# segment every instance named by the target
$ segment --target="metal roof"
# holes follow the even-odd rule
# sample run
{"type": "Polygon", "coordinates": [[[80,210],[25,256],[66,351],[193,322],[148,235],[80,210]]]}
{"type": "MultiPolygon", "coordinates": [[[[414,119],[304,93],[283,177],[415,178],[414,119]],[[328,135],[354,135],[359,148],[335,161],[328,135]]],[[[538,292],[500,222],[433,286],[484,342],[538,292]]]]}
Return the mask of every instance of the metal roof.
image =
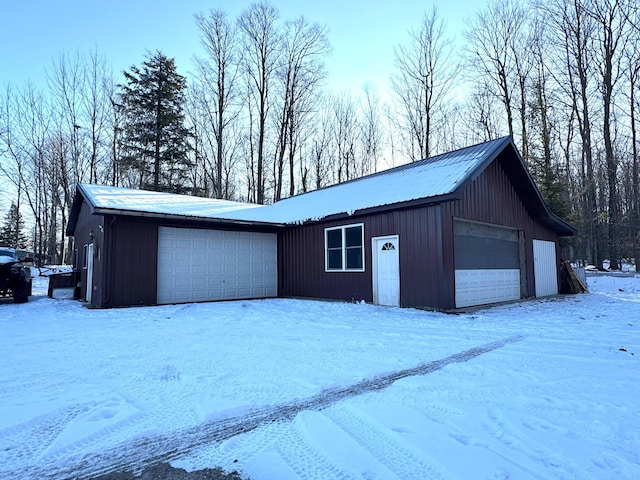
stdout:
{"type": "Polygon", "coordinates": [[[456,199],[463,188],[483,171],[505,149],[512,149],[513,159],[507,169],[507,173],[516,187],[525,191],[530,203],[527,208],[545,225],[563,235],[573,235],[575,229],[548,211],[536,186],[509,136],[399,166],[346,182],[291,197],[267,206],[166,193],[84,184],[77,186],[95,213],[196,218],[230,223],[283,225],[302,223],[339,215],[351,215],[373,209],[395,208],[399,205],[423,201],[432,203],[456,199]]]}

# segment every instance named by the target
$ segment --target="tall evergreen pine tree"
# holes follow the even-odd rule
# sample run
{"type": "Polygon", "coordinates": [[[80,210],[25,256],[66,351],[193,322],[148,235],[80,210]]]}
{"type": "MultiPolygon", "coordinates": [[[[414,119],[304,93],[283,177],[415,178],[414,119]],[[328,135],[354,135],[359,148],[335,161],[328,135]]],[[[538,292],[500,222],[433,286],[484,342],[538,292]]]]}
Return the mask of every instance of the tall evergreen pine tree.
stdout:
{"type": "Polygon", "coordinates": [[[24,231],[24,222],[16,204],[12,202],[4,223],[0,231],[0,245],[20,249],[27,249],[28,245],[28,238],[24,231]]]}
{"type": "Polygon", "coordinates": [[[124,170],[132,170],[136,172],[140,188],[179,193],[187,192],[188,169],[191,165],[188,154],[190,131],[185,127],[183,107],[185,100],[186,79],[177,73],[174,61],[159,51],[147,57],[141,68],[132,66],[129,72],[124,72],[126,84],[120,86],[122,105],[125,116],[124,147],[126,154],[120,159],[124,170]]]}

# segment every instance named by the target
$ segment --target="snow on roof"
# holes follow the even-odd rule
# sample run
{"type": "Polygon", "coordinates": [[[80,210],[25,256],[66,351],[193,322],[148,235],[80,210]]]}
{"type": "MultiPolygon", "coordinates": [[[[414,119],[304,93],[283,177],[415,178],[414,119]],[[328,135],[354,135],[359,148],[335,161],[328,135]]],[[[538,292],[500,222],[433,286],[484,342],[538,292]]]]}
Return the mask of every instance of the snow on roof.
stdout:
{"type": "Polygon", "coordinates": [[[113,187],[83,184],[82,188],[91,204],[98,209],[102,209],[207,218],[234,221],[259,222],[281,224],[301,223],[308,220],[318,220],[334,214],[351,214],[359,210],[451,194],[471,175],[505,142],[506,138],[492,141],[404,165],[351,181],[288,198],[267,206],[206,198],[113,187]]]}
{"type": "Polygon", "coordinates": [[[223,200],[150,191],[88,184],[82,184],[82,188],[89,202],[97,209],[138,212],[154,214],[173,215],[208,218],[217,218],[222,215],[247,209],[261,209],[266,207],[260,205],[223,200]]]}
{"type": "Polygon", "coordinates": [[[427,159],[404,165],[355,180],[284,199],[260,210],[249,210],[226,213],[223,217],[259,221],[270,221],[283,224],[292,223],[299,223],[309,220],[318,220],[331,215],[344,213],[349,214],[359,210],[451,194],[485,161],[498,145],[504,142],[505,138],[498,140],[448,153],[427,159]]]}

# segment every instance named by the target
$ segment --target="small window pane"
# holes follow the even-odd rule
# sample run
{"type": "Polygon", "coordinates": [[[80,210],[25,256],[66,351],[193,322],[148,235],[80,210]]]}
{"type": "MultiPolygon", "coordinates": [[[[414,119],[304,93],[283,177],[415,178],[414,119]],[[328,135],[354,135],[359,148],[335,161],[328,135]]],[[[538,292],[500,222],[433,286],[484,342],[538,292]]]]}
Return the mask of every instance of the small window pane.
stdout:
{"type": "Polygon", "coordinates": [[[342,267],[342,249],[334,249],[332,250],[328,250],[327,255],[327,269],[332,270],[336,269],[341,271],[342,267]]]}
{"type": "Polygon", "coordinates": [[[334,230],[327,230],[327,248],[342,248],[342,229],[336,229],[334,230]]]}
{"type": "Polygon", "coordinates": [[[346,243],[346,247],[357,247],[355,246],[362,247],[362,229],[361,225],[356,227],[345,228],[346,243]]]}
{"type": "Polygon", "coordinates": [[[362,256],[362,247],[351,247],[346,249],[346,269],[362,269],[363,265],[362,256]]]}

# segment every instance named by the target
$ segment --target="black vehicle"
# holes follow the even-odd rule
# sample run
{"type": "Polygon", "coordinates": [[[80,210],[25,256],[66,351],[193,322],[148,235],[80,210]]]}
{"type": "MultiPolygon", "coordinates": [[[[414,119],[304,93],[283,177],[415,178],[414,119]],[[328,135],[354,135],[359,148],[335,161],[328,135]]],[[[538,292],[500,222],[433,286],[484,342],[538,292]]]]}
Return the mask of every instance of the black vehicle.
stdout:
{"type": "Polygon", "coordinates": [[[19,260],[15,249],[6,247],[0,247],[0,297],[12,295],[14,303],[26,303],[32,291],[32,281],[30,268],[23,263],[31,260],[29,258],[24,261],[19,260]]]}

